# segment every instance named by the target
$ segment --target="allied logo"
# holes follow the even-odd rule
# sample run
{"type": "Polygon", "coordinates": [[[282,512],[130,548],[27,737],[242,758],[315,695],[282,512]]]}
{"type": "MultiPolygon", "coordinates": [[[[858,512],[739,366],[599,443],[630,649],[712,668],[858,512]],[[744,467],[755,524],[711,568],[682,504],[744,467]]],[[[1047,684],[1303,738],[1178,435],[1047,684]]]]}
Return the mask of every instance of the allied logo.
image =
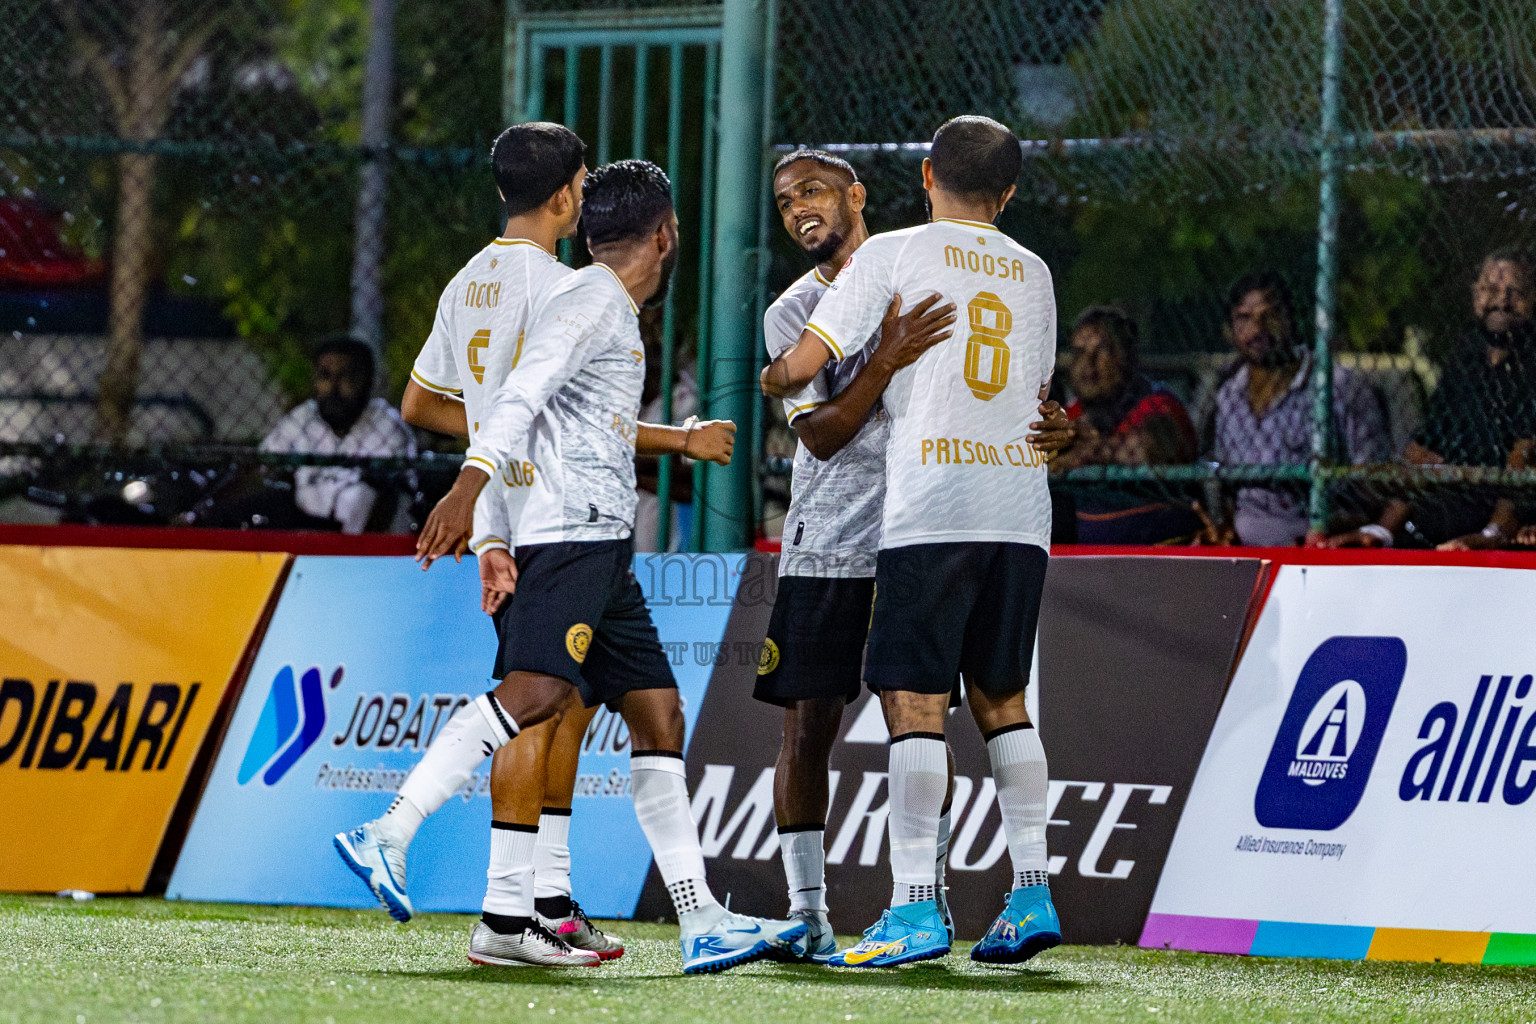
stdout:
{"type": "Polygon", "coordinates": [[[579,664],[584,662],[589,652],[593,634],[591,627],[583,623],[578,623],[568,630],[565,639],[566,648],[571,658],[579,664]]]}
{"type": "Polygon", "coordinates": [[[766,638],[759,652],[757,672],[759,676],[768,675],[777,669],[780,661],[780,652],[775,642],[770,638],[766,638]]]}
{"type": "MultiPolygon", "coordinates": [[[[296,682],[293,667],[285,665],[276,673],[237,773],[237,783],[244,786],[259,774],[263,783],[268,786],[275,785],[322,735],[326,722],[325,686],[319,667],[310,667],[296,682]]],[[[344,673],[344,666],[337,666],[328,683],[329,690],[340,686],[344,673]]]]}
{"type": "Polygon", "coordinates": [[[1361,800],[1406,671],[1407,649],[1397,637],[1332,637],[1318,646],[1301,670],[1255,794],[1255,818],[1267,828],[1329,830],[1339,827],[1351,816],[1361,800]]]}

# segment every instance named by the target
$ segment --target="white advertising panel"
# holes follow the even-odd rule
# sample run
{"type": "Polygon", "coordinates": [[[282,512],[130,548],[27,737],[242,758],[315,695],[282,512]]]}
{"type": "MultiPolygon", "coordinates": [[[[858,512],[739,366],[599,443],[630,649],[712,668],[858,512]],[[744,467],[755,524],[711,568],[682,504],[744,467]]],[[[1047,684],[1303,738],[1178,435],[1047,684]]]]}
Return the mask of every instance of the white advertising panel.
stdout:
{"type": "Polygon", "coordinates": [[[1512,569],[1405,566],[1284,566],[1239,665],[1202,760],[1153,902],[1141,945],[1240,953],[1515,963],[1536,962],[1536,876],[1530,869],[1536,826],[1536,572],[1512,569]]]}

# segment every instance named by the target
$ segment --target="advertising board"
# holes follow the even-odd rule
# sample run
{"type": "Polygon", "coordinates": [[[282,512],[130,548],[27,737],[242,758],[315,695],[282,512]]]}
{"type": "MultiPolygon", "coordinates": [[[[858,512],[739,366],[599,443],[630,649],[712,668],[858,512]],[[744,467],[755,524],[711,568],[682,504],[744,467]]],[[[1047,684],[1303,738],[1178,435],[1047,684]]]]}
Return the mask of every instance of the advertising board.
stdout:
{"type": "Polygon", "coordinates": [[[1536,572],[1493,567],[1287,566],[1281,569],[1228,693],[1192,789],[1140,942],[1152,946],[1253,954],[1499,963],[1536,963],[1536,883],[1528,869],[1533,795],[1536,791],[1536,647],[1531,642],[1530,610],[1536,603],[1536,572]]]}

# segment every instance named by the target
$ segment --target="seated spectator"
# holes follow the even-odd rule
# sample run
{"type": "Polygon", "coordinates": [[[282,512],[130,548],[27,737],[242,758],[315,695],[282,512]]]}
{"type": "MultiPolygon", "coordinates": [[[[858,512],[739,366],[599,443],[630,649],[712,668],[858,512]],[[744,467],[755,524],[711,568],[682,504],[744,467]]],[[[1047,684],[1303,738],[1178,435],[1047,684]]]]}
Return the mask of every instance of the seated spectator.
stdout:
{"type": "MultiPolygon", "coordinates": [[[[380,397],[369,398],[375,372],[373,353],[367,345],[352,337],[338,336],[325,339],[315,350],[314,396],[289,412],[263,439],[260,450],[275,453],[377,457],[413,457],[416,453],[415,438],[396,410],[380,397]]],[[[343,466],[303,466],[294,472],[294,502],[302,513],[323,526],[351,534],[362,533],[376,507],[378,492],[364,480],[363,469],[343,466]]],[[[388,528],[397,508],[380,508],[384,527],[388,528]]]]}
{"type": "MultiPolygon", "coordinates": [[[[1075,432],[1072,445],[1055,457],[1054,466],[1066,470],[1089,465],[1145,466],[1190,463],[1199,450],[1196,432],[1182,403],[1166,386],[1144,375],[1138,367],[1138,329],[1134,320],[1120,308],[1094,305],[1079,315],[1072,329],[1069,381],[1074,396],[1066,411],[1075,432]]],[[[1201,529],[1200,520],[1186,504],[1148,500],[1146,495],[1111,487],[1074,488],[1076,498],[1077,542],[1088,544],[1156,544],[1188,540],[1201,529]]]]}
{"type": "MultiPolygon", "coordinates": [[[[1285,280],[1272,270],[1246,274],[1229,288],[1225,335],[1240,357],[1236,371],[1220,386],[1216,398],[1214,460],[1227,465],[1307,465],[1311,458],[1314,408],[1311,353],[1298,338],[1293,297],[1285,280]]],[[[1389,456],[1384,414],[1379,396],[1364,377],[1336,364],[1333,369],[1333,418],[1334,458],[1355,465],[1384,462],[1389,456]]],[[[1241,486],[1237,492],[1232,523],[1236,541],[1244,545],[1287,546],[1301,542],[1308,534],[1307,485],[1241,486]]]]}
{"type": "MultiPolygon", "coordinates": [[[[1426,422],[1401,457],[1409,466],[1445,465],[1524,468],[1525,451],[1536,437],[1536,326],[1532,323],[1536,300],[1536,264],[1526,252],[1505,249],[1485,257],[1472,290],[1472,310],[1478,325],[1462,336],[1447,364],[1429,406],[1426,422]]],[[[1390,500],[1374,524],[1330,538],[1329,546],[1379,547],[1402,543],[1462,550],[1505,546],[1516,530],[1516,503],[1482,488],[1460,489],[1430,493],[1415,501],[1390,500]]]]}

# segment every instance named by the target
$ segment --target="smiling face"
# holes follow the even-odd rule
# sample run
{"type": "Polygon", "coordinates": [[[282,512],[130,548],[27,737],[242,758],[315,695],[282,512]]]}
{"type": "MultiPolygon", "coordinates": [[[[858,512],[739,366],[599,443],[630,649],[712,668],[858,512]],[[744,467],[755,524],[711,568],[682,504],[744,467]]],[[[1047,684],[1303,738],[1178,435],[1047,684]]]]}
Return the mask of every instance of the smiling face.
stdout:
{"type": "Polygon", "coordinates": [[[1503,334],[1530,321],[1533,313],[1533,283],[1519,265],[1503,260],[1491,260],[1485,263],[1473,288],[1473,313],[1491,334],[1503,334]]]}
{"type": "Polygon", "coordinates": [[[799,160],[782,168],[774,179],[774,198],[785,228],[800,247],[817,263],[829,261],[854,231],[855,219],[864,204],[864,190],[861,184],[849,181],[843,173],[810,160],[799,160]]]}

